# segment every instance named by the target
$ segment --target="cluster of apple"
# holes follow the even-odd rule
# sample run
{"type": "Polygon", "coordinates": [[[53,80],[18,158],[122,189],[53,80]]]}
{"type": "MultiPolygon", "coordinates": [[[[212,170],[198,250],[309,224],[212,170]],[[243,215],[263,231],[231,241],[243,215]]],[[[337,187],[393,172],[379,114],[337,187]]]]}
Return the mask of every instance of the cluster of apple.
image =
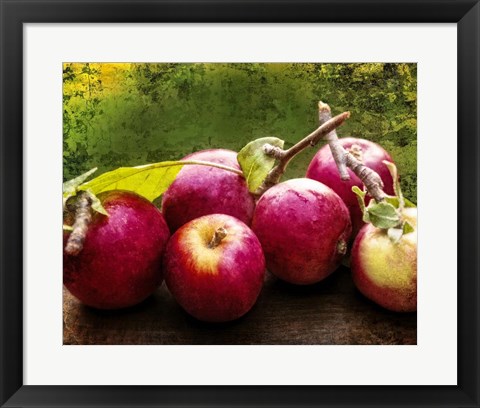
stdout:
{"type": "MultiPolygon", "coordinates": [[[[116,309],[135,305],[153,293],[164,280],[170,292],[184,310],[199,320],[214,322],[223,322],[239,318],[252,308],[262,289],[266,269],[279,278],[292,284],[305,285],[320,282],[336,270],[349,250],[353,280],[358,289],[368,298],[388,309],[395,311],[416,311],[416,209],[401,205],[395,215],[399,217],[392,226],[408,224],[408,228],[395,237],[396,228],[379,228],[369,221],[375,218],[374,208],[369,212],[351,189],[363,188],[363,182],[349,169],[350,181],[341,180],[329,146],[325,145],[316,153],[304,177],[281,182],[268,189],[259,197],[255,197],[248,187],[245,175],[211,166],[185,165],[163,195],[161,211],[145,198],[131,191],[110,190],[97,195],[108,216],[95,212],[89,224],[81,252],[73,255],[64,252],[64,283],[68,290],[84,304],[101,309],[116,309]]],[[[393,162],[388,153],[379,145],[362,139],[345,138],[339,140],[342,147],[381,177],[385,192],[392,200],[403,201],[394,190],[395,181],[384,161],[393,162]]],[[[181,160],[187,162],[203,161],[240,170],[236,152],[223,149],[212,149],[194,153],[181,160]]],[[[71,232],[64,231],[64,246],[71,232]]],[[[362,198],[369,201],[369,196],[363,193],[362,198]]],[[[73,221],[66,219],[65,223],[72,225],[73,221]]]]}

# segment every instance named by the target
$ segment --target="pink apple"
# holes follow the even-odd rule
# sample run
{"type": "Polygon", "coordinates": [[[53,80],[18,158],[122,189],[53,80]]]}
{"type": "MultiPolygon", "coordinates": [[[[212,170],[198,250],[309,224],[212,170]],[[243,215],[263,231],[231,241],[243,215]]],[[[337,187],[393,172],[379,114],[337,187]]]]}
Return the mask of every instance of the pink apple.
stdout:
{"type": "Polygon", "coordinates": [[[264,250],[268,270],[285,281],[296,284],[312,284],[320,281],[328,276],[339,266],[342,256],[345,254],[351,231],[351,224],[348,211],[342,200],[332,189],[317,181],[305,178],[299,178],[283,182],[267,190],[260,199],[257,204],[252,225],[252,229],[258,237],[264,250]]]}
{"type": "MultiPolygon", "coordinates": [[[[249,192],[245,179],[241,176],[226,170],[199,165],[186,165],[181,170],[172,184],[164,194],[162,200],[162,211],[172,233],[187,222],[204,215],[216,213],[229,214],[250,225],[255,205],[254,197],[249,192]]],[[[240,169],[237,159],[237,152],[223,149],[212,149],[197,152],[187,156],[181,160],[192,160],[207,161],[221,164],[240,169]]]]}
{"type": "MultiPolygon", "coordinates": [[[[115,309],[127,307],[137,304],[153,293],[163,280],[161,267],[162,257],[170,234],[168,227],[160,211],[147,200],[133,193],[124,191],[109,191],[97,195],[109,215],[108,217],[99,213],[94,213],[92,221],[89,226],[82,251],[76,256],[64,254],[63,281],[68,290],[85,305],[101,309],[115,309]]],[[[64,247],[69,234],[64,233],[64,247]]]]}
{"type": "MultiPolygon", "coordinates": [[[[340,196],[347,206],[349,210],[352,222],[352,240],[364,224],[361,212],[356,195],[352,191],[352,186],[357,186],[363,190],[363,183],[349,168],[350,181],[345,181],[341,180],[338,170],[328,145],[324,145],[317,153],[312,160],[307,170],[306,177],[319,181],[330,187],[340,196]]],[[[385,160],[393,162],[389,154],[379,145],[367,140],[355,138],[343,138],[338,140],[346,150],[351,152],[368,167],[377,172],[380,176],[384,184],[384,191],[390,195],[394,194],[392,178],[388,169],[381,161],[385,160]]],[[[371,197],[367,195],[366,202],[370,201],[371,197]]]]}
{"type": "Polygon", "coordinates": [[[265,270],[265,260],[260,243],[255,235],[247,225],[232,216],[221,214],[211,214],[193,220],[184,225],[173,235],[168,243],[164,263],[166,285],[173,296],[186,312],[200,320],[210,322],[225,322],[239,318],[252,308],[262,288],[265,270]]]}
{"type": "Polygon", "coordinates": [[[406,221],[413,227],[414,231],[403,235],[399,242],[395,243],[390,240],[386,230],[379,229],[370,224],[365,225],[360,231],[354,242],[351,255],[351,265],[353,280],[360,292],[368,298],[386,309],[399,312],[411,312],[417,310],[417,208],[405,208],[402,213],[406,221]]]}

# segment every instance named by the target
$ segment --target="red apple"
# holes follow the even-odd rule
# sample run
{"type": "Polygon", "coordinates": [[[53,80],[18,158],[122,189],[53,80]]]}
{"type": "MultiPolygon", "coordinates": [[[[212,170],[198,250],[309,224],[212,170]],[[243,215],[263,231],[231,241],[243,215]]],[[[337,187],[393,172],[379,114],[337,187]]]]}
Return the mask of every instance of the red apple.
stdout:
{"type": "MultiPolygon", "coordinates": [[[[362,217],[362,212],[359,206],[356,195],[352,192],[352,187],[357,186],[363,190],[363,183],[349,168],[350,181],[345,181],[341,180],[338,170],[330,150],[328,143],[318,151],[312,160],[307,170],[306,177],[319,181],[330,187],[340,196],[347,206],[350,213],[352,224],[352,241],[364,223],[362,217]]],[[[368,167],[378,173],[384,184],[384,192],[390,195],[394,194],[392,177],[387,167],[383,164],[382,160],[393,161],[389,154],[379,145],[373,142],[367,140],[355,138],[343,138],[338,140],[346,150],[351,152],[368,167]]],[[[367,195],[366,202],[370,201],[371,197],[367,195]]]]}
{"type": "Polygon", "coordinates": [[[311,179],[299,178],[280,183],[266,191],[257,203],[252,224],[252,229],[258,237],[264,250],[268,270],[285,281],[296,284],[312,284],[320,281],[332,273],[339,266],[342,256],[346,253],[347,244],[351,231],[351,224],[348,211],[342,200],[333,190],[321,183],[311,179]]]}
{"type": "Polygon", "coordinates": [[[265,260],[260,243],[255,235],[247,225],[232,216],[221,214],[211,214],[192,220],[180,228],[172,237],[168,243],[164,262],[165,278],[168,289],[186,312],[200,320],[210,322],[225,322],[239,318],[252,308],[262,288],[265,270],[265,260]]]}
{"type": "Polygon", "coordinates": [[[413,227],[414,231],[403,235],[397,243],[392,242],[389,238],[386,230],[379,229],[370,224],[365,225],[360,231],[354,242],[351,255],[351,265],[353,281],[362,294],[379,305],[387,309],[398,312],[411,312],[417,310],[417,213],[416,208],[404,208],[403,213],[404,219],[413,227]]]}
{"type": "MultiPolygon", "coordinates": [[[[85,305],[101,309],[115,309],[127,307],[137,304],[152,294],[161,283],[163,278],[161,268],[162,257],[170,234],[168,227],[160,211],[146,199],[134,193],[123,191],[108,191],[97,196],[110,216],[95,213],[89,226],[82,251],[76,256],[64,253],[63,280],[68,290],[85,305]]],[[[64,247],[69,234],[64,233],[64,247]]]]}
{"type": "MultiPolygon", "coordinates": [[[[172,184],[164,194],[162,200],[162,211],[172,233],[187,222],[204,215],[218,213],[232,215],[250,226],[255,204],[254,198],[249,191],[245,179],[241,176],[223,169],[199,165],[188,165],[183,167],[172,184]]],[[[212,149],[197,152],[186,156],[181,160],[191,160],[208,161],[221,164],[240,169],[237,159],[237,152],[223,149],[212,149]]]]}

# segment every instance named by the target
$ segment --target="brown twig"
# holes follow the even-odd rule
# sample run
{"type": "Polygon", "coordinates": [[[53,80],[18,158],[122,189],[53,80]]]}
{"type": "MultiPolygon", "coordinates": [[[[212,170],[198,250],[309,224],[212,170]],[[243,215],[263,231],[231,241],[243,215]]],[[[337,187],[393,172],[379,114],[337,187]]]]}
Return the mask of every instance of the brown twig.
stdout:
{"type": "Polygon", "coordinates": [[[75,205],[75,221],[73,225],[73,230],[69,237],[64,251],[69,255],[75,256],[79,254],[83,248],[83,246],[88,228],[92,218],[91,201],[87,193],[83,192],[77,195],[77,199],[75,205]]]}
{"type": "MultiPolygon", "coordinates": [[[[330,143],[330,149],[336,153],[332,153],[342,180],[349,180],[350,178],[347,168],[344,156],[344,150],[340,144],[335,142],[338,138],[337,134],[335,129],[323,138],[330,143]]],[[[319,124],[321,125],[331,119],[331,111],[327,104],[323,104],[320,100],[319,105],[319,124]]]]}
{"type": "Polygon", "coordinates": [[[261,196],[264,192],[274,185],[277,184],[284,173],[288,164],[292,158],[309,146],[311,147],[316,145],[320,140],[340,126],[347,120],[350,115],[349,111],[338,115],[333,118],[331,117],[317,128],[317,129],[293,146],[286,150],[267,144],[265,144],[263,148],[265,153],[275,158],[278,162],[268,174],[262,184],[255,193],[257,197],[261,196]]]}
{"type": "MultiPolygon", "coordinates": [[[[338,137],[335,131],[331,131],[325,138],[328,142],[334,159],[336,163],[342,180],[348,180],[349,178],[346,168],[350,168],[362,181],[370,195],[378,202],[383,201],[387,194],[383,190],[383,183],[378,173],[366,166],[351,153],[344,149],[342,145],[339,142],[338,137]]],[[[331,110],[329,105],[320,101],[318,105],[319,111],[319,124],[326,123],[331,119],[331,110]]]]}

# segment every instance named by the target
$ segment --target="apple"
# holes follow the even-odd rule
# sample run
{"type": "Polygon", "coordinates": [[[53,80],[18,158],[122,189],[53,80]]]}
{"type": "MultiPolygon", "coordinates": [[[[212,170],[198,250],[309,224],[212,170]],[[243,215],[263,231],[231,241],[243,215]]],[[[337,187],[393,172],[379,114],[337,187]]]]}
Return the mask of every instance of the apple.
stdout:
{"type": "Polygon", "coordinates": [[[265,260],[261,245],[254,233],[246,224],[231,216],[223,214],[210,214],[188,222],[175,232],[168,243],[164,260],[165,280],[168,288],[176,300],[185,311],[199,320],[210,322],[225,322],[239,318],[251,309],[260,293],[263,284],[265,269],[265,260]]]}
{"type": "MultiPolygon", "coordinates": [[[[64,252],[63,259],[63,282],[67,289],[83,304],[100,309],[117,309],[132,306],[142,301],[154,292],[163,280],[161,265],[163,253],[170,235],[168,227],[161,213],[152,203],[135,193],[124,191],[108,191],[97,195],[109,216],[95,212],[86,235],[83,248],[78,255],[69,255],[64,252]]],[[[64,232],[64,248],[69,235],[69,232],[64,232]]]]}
{"type": "MultiPolygon", "coordinates": [[[[222,169],[199,165],[186,165],[181,170],[174,181],[164,194],[162,200],[162,211],[172,233],[187,222],[204,215],[218,213],[234,216],[248,225],[250,225],[255,205],[254,197],[249,192],[245,179],[239,175],[222,169]]],[[[191,160],[208,161],[221,164],[240,169],[237,159],[237,153],[233,151],[224,149],[212,149],[192,153],[181,160],[191,160]]]]}
{"type": "Polygon", "coordinates": [[[317,181],[305,178],[298,178],[289,180],[276,185],[265,192],[257,203],[252,224],[252,228],[262,244],[265,255],[268,270],[280,278],[290,283],[302,285],[319,282],[331,274],[339,265],[346,250],[351,231],[351,224],[348,210],[341,198],[331,189],[325,185],[317,181]]]}
{"type": "Polygon", "coordinates": [[[377,228],[371,224],[367,224],[361,229],[354,242],[351,254],[351,267],[353,280],[356,286],[363,295],[379,305],[389,310],[399,312],[412,312],[417,310],[417,208],[405,208],[402,212],[403,218],[413,227],[414,231],[403,235],[398,242],[394,243],[387,235],[387,231],[377,228]]]}
{"type": "MultiPolygon", "coordinates": [[[[330,187],[340,196],[347,206],[350,213],[352,224],[352,240],[363,226],[362,213],[356,196],[352,191],[352,186],[357,186],[363,190],[363,182],[348,168],[348,173],[351,179],[347,181],[341,180],[336,164],[331,153],[328,143],[318,151],[310,163],[306,173],[306,177],[319,181],[330,187]]],[[[344,148],[351,153],[364,164],[379,174],[384,184],[384,190],[386,194],[390,195],[394,194],[392,177],[388,169],[383,163],[384,159],[392,163],[393,161],[389,154],[379,145],[373,142],[367,140],[356,138],[343,138],[338,140],[344,148]]],[[[369,202],[371,197],[367,195],[366,202],[369,202]]]]}

